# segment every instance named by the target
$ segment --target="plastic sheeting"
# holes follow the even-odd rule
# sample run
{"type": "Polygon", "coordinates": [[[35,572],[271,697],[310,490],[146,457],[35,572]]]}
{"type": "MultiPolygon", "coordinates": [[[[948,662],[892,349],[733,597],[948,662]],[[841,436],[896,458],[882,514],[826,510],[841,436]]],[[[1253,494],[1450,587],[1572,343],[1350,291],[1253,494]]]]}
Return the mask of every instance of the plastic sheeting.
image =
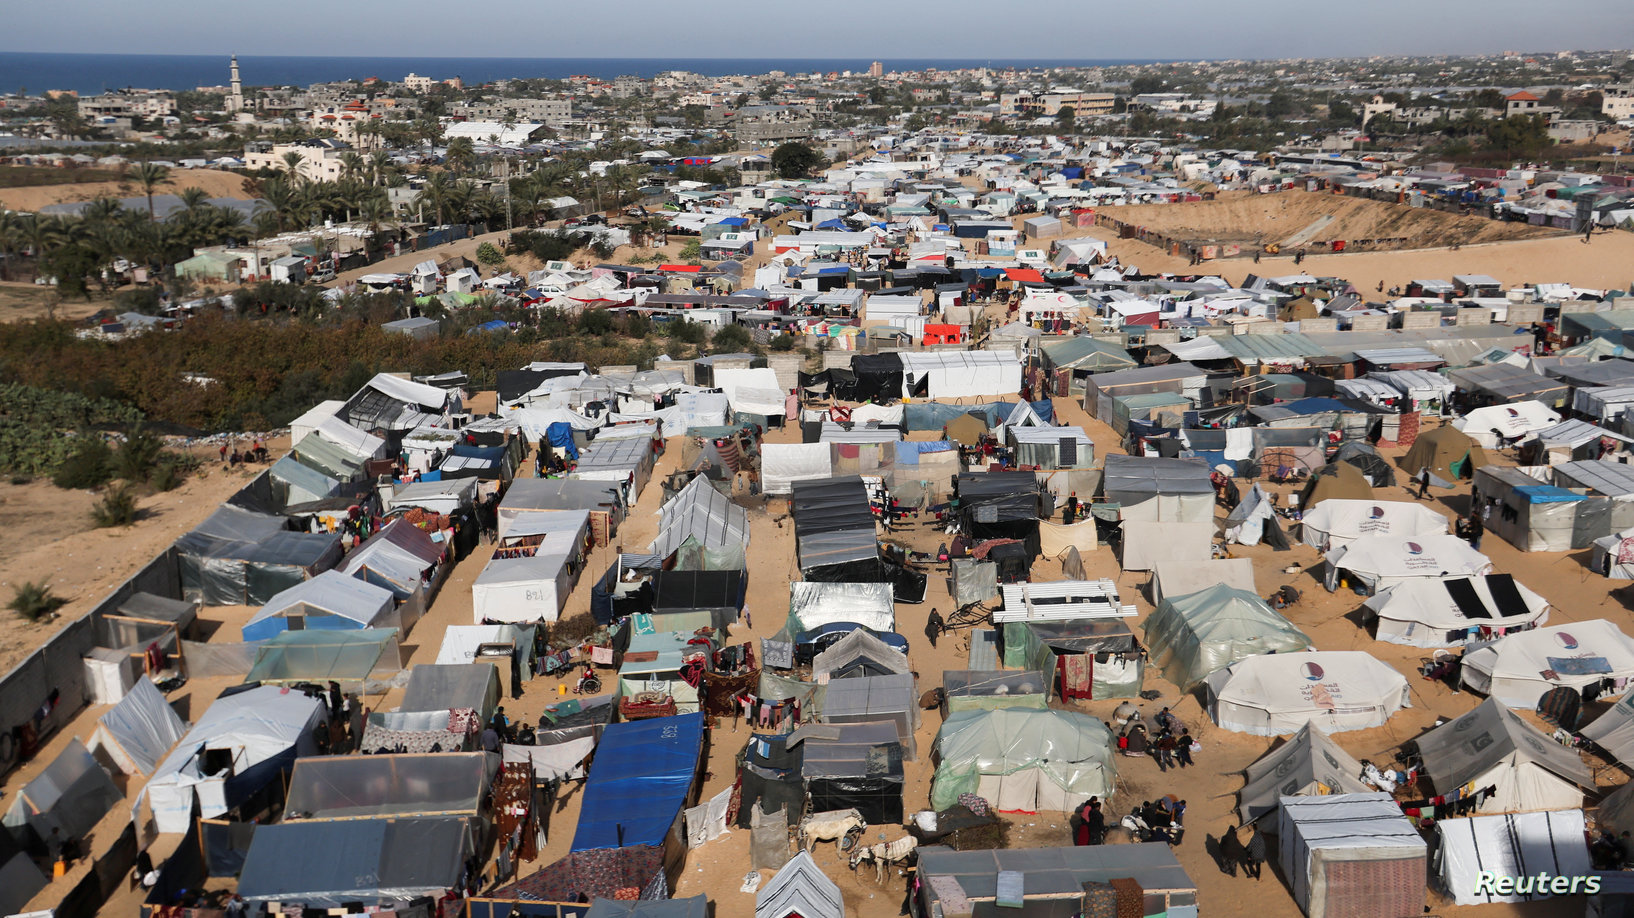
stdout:
{"type": "MultiPolygon", "coordinates": [[[[1500,902],[1519,902],[1550,898],[1552,894],[1499,894],[1477,889],[1482,873],[1519,878],[1530,886],[1534,875],[1547,874],[1552,877],[1579,877],[1591,875],[1592,865],[1586,845],[1585,815],[1579,810],[1484,816],[1437,821],[1438,846],[1436,870],[1440,886],[1452,895],[1457,905],[1477,905],[1500,902]]],[[[1562,914],[1575,906],[1561,906],[1562,914]]]]}
{"type": "Polygon", "coordinates": [[[451,709],[468,709],[477,711],[485,724],[497,706],[501,692],[497,669],[490,661],[459,664],[420,664],[411,669],[398,712],[446,712],[451,709]]]}
{"type": "Polygon", "coordinates": [[[996,562],[967,559],[951,560],[952,594],[955,605],[961,607],[975,603],[985,602],[998,597],[999,593],[996,562]]]}
{"type": "Polygon", "coordinates": [[[843,675],[857,668],[871,675],[911,672],[907,656],[886,644],[868,630],[859,628],[850,631],[816,656],[811,663],[813,679],[824,674],[843,675]]]}
{"type": "Polygon", "coordinates": [[[1095,550],[1098,546],[1097,526],[1092,518],[1068,525],[1042,521],[1039,525],[1039,536],[1041,556],[1059,560],[1070,548],[1076,548],[1080,555],[1095,550]]]}
{"type": "Polygon", "coordinates": [[[407,900],[423,896],[437,897],[458,884],[467,860],[474,852],[470,823],[464,817],[422,817],[303,822],[297,821],[258,827],[251,844],[238,885],[238,894],[250,901],[298,901],[307,907],[338,906],[347,901],[407,900]]]}
{"type": "Polygon", "coordinates": [[[1154,605],[1160,605],[1165,598],[1179,598],[1217,585],[1221,585],[1257,595],[1252,560],[1245,558],[1208,560],[1200,562],[1163,562],[1154,567],[1150,590],[1150,597],[1154,605]]]}
{"type": "Polygon", "coordinates": [[[779,870],[790,860],[789,821],[786,808],[780,806],[773,813],[767,813],[757,807],[751,816],[750,841],[750,866],[752,870],[779,870]]]}
{"type": "Polygon", "coordinates": [[[690,541],[706,550],[728,548],[741,555],[749,543],[749,529],[746,510],[732,503],[730,499],[715,488],[705,476],[699,475],[679,491],[660,510],[659,532],[647,550],[658,557],[668,558],[690,541]]]}
{"type": "Polygon", "coordinates": [[[1394,669],[1363,651],[1313,651],[1249,656],[1211,674],[1206,679],[1211,718],[1220,726],[1230,730],[1265,736],[1293,733],[1312,721],[1328,734],[1382,726],[1394,713],[1409,704],[1407,679],[1394,669]]]}
{"type": "Polygon", "coordinates": [[[604,731],[581,802],[581,817],[570,849],[575,852],[630,846],[658,846],[664,843],[689,795],[698,767],[703,735],[703,717],[699,713],[610,725],[604,731]]]}
{"type": "Polygon", "coordinates": [[[391,592],[352,576],[331,570],[276,594],[252,616],[242,629],[245,641],[263,641],[289,629],[291,617],[299,617],[303,630],[353,630],[372,627],[398,627],[394,597],[391,592]]]}
{"type": "Polygon", "coordinates": [[[800,851],[787,861],[756,893],[755,918],[789,918],[792,914],[804,918],[844,918],[845,911],[843,898],[839,886],[820,869],[809,853],[800,851]]]}
{"type": "Polygon", "coordinates": [[[1110,799],[1116,777],[1110,731],[1098,720],[1083,714],[1050,710],[1006,709],[990,711],[969,711],[950,714],[937,734],[938,762],[931,795],[932,806],[939,810],[954,806],[960,793],[977,793],[1003,812],[1073,811],[1093,796],[1110,799]]]}
{"type": "Polygon", "coordinates": [[[1310,639],[1256,595],[1224,585],[1180,596],[1168,595],[1144,623],[1145,643],[1153,663],[1162,670],[1166,679],[1187,693],[1214,672],[1256,654],[1298,652],[1310,648],[1310,639]]]}
{"type": "Polygon", "coordinates": [[[1426,578],[1410,580],[1370,597],[1364,605],[1367,613],[1376,619],[1376,638],[1382,641],[1428,648],[1460,646],[1489,639],[1488,629],[1509,629],[1547,621],[1550,604],[1541,596],[1504,574],[1470,578],[1426,578]],[[1493,586],[1496,581],[1501,589],[1512,586],[1525,608],[1521,614],[1507,615],[1494,596],[1493,586]],[[1470,618],[1449,588],[1467,592],[1489,617],[1470,618]]]}
{"type": "Polygon", "coordinates": [[[1389,794],[1372,792],[1308,798],[1289,798],[1279,813],[1278,834],[1282,871],[1292,887],[1294,897],[1309,918],[1338,918],[1360,914],[1383,915],[1412,915],[1423,907],[1428,855],[1426,842],[1389,794]]]}
{"type": "Polygon", "coordinates": [[[897,674],[836,679],[829,682],[818,716],[823,722],[839,724],[884,721],[894,724],[897,730],[897,739],[909,759],[915,756],[915,730],[920,722],[914,676],[908,672],[897,674]]]}
{"type": "Polygon", "coordinates": [[[1178,523],[1212,523],[1214,515],[1214,489],[1209,477],[1209,467],[1203,460],[1148,458],[1114,454],[1106,457],[1102,485],[1103,492],[1108,501],[1119,503],[1124,521],[1178,523]]]}
{"type": "Polygon", "coordinates": [[[30,837],[24,833],[32,833],[31,843],[45,844],[56,830],[63,841],[83,839],[111,809],[123,800],[123,794],[78,738],[72,738],[65,749],[40,773],[19,790],[0,823],[20,837],[30,837]]]}
{"type": "Polygon", "coordinates": [[[1196,563],[1211,560],[1215,527],[1213,521],[1192,523],[1127,521],[1122,524],[1121,565],[1125,571],[1146,571],[1166,563],[1196,563]]]}
{"type": "Polygon", "coordinates": [[[289,781],[285,820],[349,819],[363,817],[449,815],[479,816],[489,785],[499,766],[499,755],[482,752],[458,753],[310,757],[297,760],[289,781]]]}
{"type": "Polygon", "coordinates": [[[893,589],[889,583],[837,583],[797,581],[790,584],[790,603],[787,630],[791,636],[836,622],[855,622],[875,631],[895,632],[893,589]]]}
{"type": "Polygon", "coordinates": [[[126,775],[149,775],[186,731],[187,726],[149,679],[139,678],[122,700],[98,719],[98,726],[92,737],[91,748],[102,748],[126,775]]]}
{"type": "Polygon", "coordinates": [[[761,446],[763,489],[767,495],[786,495],[792,493],[794,482],[821,480],[833,477],[829,443],[818,443],[780,444],[766,443],[761,446]]]}

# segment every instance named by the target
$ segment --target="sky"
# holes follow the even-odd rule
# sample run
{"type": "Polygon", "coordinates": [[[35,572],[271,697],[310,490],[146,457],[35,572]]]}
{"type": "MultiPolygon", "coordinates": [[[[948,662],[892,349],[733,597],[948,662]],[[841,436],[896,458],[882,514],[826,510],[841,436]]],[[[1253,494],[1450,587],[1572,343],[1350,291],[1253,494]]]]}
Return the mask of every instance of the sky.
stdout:
{"type": "Polygon", "coordinates": [[[786,58],[968,59],[1249,59],[1634,48],[1634,19],[1629,0],[1381,0],[1365,5],[1279,0],[1237,5],[1219,0],[1024,0],[1014,3],[989,0],[826,0],[820,3],[775,0],[717,3],[635,0],[565,3],[548,0],[486,0],[473,4],[426,0],[294,0],[242,6],[211,0],[60,0],[8,3],[0,50],[110,53],[468,57],[786,58]]]}

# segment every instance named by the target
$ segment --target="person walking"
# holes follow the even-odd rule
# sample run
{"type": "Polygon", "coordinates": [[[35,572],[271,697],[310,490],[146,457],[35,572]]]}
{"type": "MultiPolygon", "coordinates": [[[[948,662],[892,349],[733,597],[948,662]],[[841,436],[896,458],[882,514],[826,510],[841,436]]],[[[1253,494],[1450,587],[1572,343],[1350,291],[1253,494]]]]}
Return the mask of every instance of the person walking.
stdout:
{"type": "Polygon", "coordinates": [[[1228,827],[1222,834],[1219,843],[1219,858],[1218,865],[1223,873],[1233,877],[1237,877],[1237,869],[1239,864],[1245,863],[1246,852],[1237,834],[1236,828],[1228,827]]]}
{"type": "Polygon", "coordinates": [[[925,628],[925,634],[932,648],[936,647],[937,639],[946,629],[945,623],[937,609],[933,608],[929,614],[925,628]]]}
{"type": "Polygon", "coordinates": [[[1256,829],[1251,829],[1251,834],[1245,848],[1244,869],[1246,876],[1250,876],[1258,881],[1262,876],[1262,866],[1266,856],[1266,845],[1263,835],[1256,829]]]}
{"type": "Polygon", "coordinates": [[[1160,772],[1165,772],[1174,766],[1175,736],[1165,729],[1159,736],[1154,745],[1155,753],[1160,772]]]}
{"type": "Polygon", "coordinates": [[[1418,485],[1418,491],[1414,499],[1424,500],[1427,496],[1427,492],[1430,481],[1430,472],[1427,466],[1423,466],[1415,476],[1415,480],[1418,485]]]}
{"type": "Polygon", "coordinates": [[[1470,547],[1479,552],[1484,532],[1484,524],[1479,512],[1471,512],[1466,525],[1466,533],[1470,547]]]}
{"type": "Polygon", "coordinates": [[[1176,746],[1175,751],[1179,767],[1184,768],[1194,764],[1191,751],[1192,739],[1189,734],[1189,728],[1182,726],[1179,734],[1176,738],[1176,746]]]}
{"type": "Polygon", "coordinates": [[[1079,502],[1075,491],[1070,493],[1068,498],[1065,503],[1065,507],[1063,513],[1063,520],[1066,525],[1071,525],[1077,519],[1079,511],[1079,502]]]}

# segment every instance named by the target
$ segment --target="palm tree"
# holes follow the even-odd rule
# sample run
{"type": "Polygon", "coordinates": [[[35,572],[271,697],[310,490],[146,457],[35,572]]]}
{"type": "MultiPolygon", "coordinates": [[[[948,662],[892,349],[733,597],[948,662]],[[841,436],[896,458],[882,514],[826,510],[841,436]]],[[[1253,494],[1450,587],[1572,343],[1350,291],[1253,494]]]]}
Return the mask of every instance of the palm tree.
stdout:
{"type": "Polygon", "coordinates": [[[21,248],[24,243],[24,218],[16,212],[0,208],[0,279],[9,279],[14,252],[21,248]]]}
{"type": "Polygon", "coordinates": [[[378,185],[384,185],[386,176],[393,170],[394,164],[390,154],[383,150],[379,150],[370,155],[369,162],[369,168],[371,176],[371,184],[378,185]]]}
{"type": "Polygon", "coordinates": [[[364,157],[356,151],[349,150],[342,153],[340,157],[342,176],[348,179],[358,179],[364,175],[365,167],[364,157]]]}
{"type": "Polygon", "coordinates": [[[159,186],[168,183],[170,171],[168,167],[145,161],[138,164],[132,174],[133,179],[142,187],[147,200],[150,221],[155,219],[153,200],[154,189],[159,186]]]}
{"type": "Polygon", "coordinates": [[[445,223],[445,210],[450,203],[458,187],[451,174],[443,170],[431,174],[416,198],[416,204],[421,207],[430,204],[435,211],[439,226],[445,223]]]}
{"type": "Polygon", "coordinates": [[[288,151],[281,157],[292,182],[298,182],[304,177],[298,170],[305,160],[304,155],[297,151],[288,151]]]}
{"type": "Polygon", "coordinates": [[[201,207],[208,203],[209,197],[208,193],[200,187],[190,186],[182,190],[179,194],[180,201],[184,210],[190,213],[196,212],[201,207]]]}
{"type": "Polygon", "coordinates": [[[456,137],[449,141],[445,154],[445,162],[456,171],[462,173],[468,170],[475,158],[475,152],[472,140],[468,137],[456,137]]]}
{"type": "Polygon", "coordinates": [[[375,195],[363,200],[360,207],[359,216],[367,225],[370,233],[371,239],[380,232],[381,226],[393,216],[390,203],[384,195],[375,195]]]}
{"type": "Polygon", "coordinates": [[[272,178],[262,182],[261,196],[269,206],[267,213],[273,214],[275,218],[272,222],[276,232],[293,226],[298,225],[298,216],[303,206],[302,196],[290,181],[272,178]]]}

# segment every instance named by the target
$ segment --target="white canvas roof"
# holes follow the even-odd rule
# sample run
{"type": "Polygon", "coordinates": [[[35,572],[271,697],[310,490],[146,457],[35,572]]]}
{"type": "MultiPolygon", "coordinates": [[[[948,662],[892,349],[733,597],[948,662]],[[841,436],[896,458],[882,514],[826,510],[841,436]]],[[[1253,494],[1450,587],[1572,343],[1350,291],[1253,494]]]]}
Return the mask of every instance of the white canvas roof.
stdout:
{"type": "Polygon", "coordinates": [[[1380,726],[1409,702],[1407,679],[1396,670],[1363,651],[1310,651],[1250,656],[1206,677],[1212,717],[1222,728],[1266,736],[1295,732],[1311,721],[1330,733],[1380,726]]]}
{"type": "Polygon", "coordinates": [[[1473,409],[1463,417],[1454,420],[1452,425],[1486,448],[1497,446],[1497,432],[1507,439],[1521,438],[1559,423],[1562,418],[1554,410],[1537,401],[1524,401],[1473,409]]]}
{"type": "MultiPolygon", "coordinates": [[[[254,632],[256,624],[287,613],[292,609],[317,610],[350,621],[360,628],[376,626],[395,609],[395,597],[390,591],[353,576],[330,569],[277,593],[252,616],[244,626],[246,632],[254,632]]],[[[381,625],[381,627],[396,627],[394,623],[381,625]]]]}
{"type": "Polygon", "coordinates": [[[321,701],[281,687],[266,685],[216,700],[155,771],[142,794],[151,801],[155,823],[160,832],[185,832],[191,827],[196,793],[201,815],[207,818],[226,812],[225,776],[208,777],[201,770],[201,754],[206,750],[232,750],[234,774],[240,774],[262,762],[294,750],[298,756],[317,751],[311,729],[325,720],[325,706],[321,701]]]}
{"type": "Polygon", "coordinates": [[[1592,866],[1585,842],[1585,816],[1579,809],[1439,820],[1435,825],[1440,842],[1437,859],[1440,884],[1451,892],[1457,905],[1476,905],[1500,902],[1517,902],[1551,898],[1547,895],[1504,895],[1478,890],[1478,879],[1483,872],[1506,877],[1529,878],[1543,872],[1553,877],[1578,877],[1590,874],[1592,866]]]}
{"type": "Polygon", "coordinates": [[[1251,558],[1234,558],[1191,562],[1167,561],[1155,565],[1151,584],[1151,599],[1155,607],[1166,597],[1178,598],[1219,584],[1258,595],[1251,558]]]}
{"type": "Polygon", "coordinates": [[[1447,534],[1436,534],[1410,539],[1390,534],[1366,534],[1347,545],[1330,551],[1325,555],[1328,566],[1325,583],[1330,591],[1337,588],[1340,569],[1376,590],[1388,589],[1406,580],[1423,577],[1474,576],[1484,575],[1492,570],[1491,561],[1462,540],[1447,534]]]}
{"type": "Polygon", "coordinates": [[[544,535],[533,556],[492,559],[473,583],[474,622],[530,623],[556,621],[576,581],[576,571],[569,569],[568,561],[580,553],[588,526],[589,510],[562,510],[520,513],[511,521],[505,535],[507,539],[527,535],[544,535]]]}
{"type": "Polygon", "coordinates": [[[468,664],[476,662],[476,653],[480,646],[487,643],[510,643],[519,647],[528,637],[527,630],[511,624],[493,624],[489,625],[451,625],[446,628],[435,664],[468,664]]]}
{"type": "Polygon", "coordinates": [[[784,495],[792,493],[793,482],[824,479],[832,477],[831,450],[827,443],[814,443],[784,444],[764,443],[761,447],[763,490],[767,495],[784,495]]]}
{"type": "Polygon", "coordinates": [[[1606,679],[1621,681],[1634,677],[1634,641],[1609,620],[1597,619],[1513,633],[1497,641],[1466,653],[1461,670],[1463,685],[1499,699],[1511,708],[1534,709],[1542,695],[1557,687],[1580,689],[1606,679]],[[1544,672],[1554,673],[1554,678],[1545,677],[1544,672]]]}
{"type": "MultiPolygon", "coordinates": [[[[1151,522],[1127,519],[1123,524],[1123,536],[1120,562],[1124,571],[1145,571],[1167,562],[1196,563],[1211,559],[1215,526],[1214,522],[1151,522]]],[[[1147,501],[1155,505],[1159,500],[1147,501]]]]}
{"type": "MultiPolygon", "coordinates": [[[[376,458],[383,454],[385,447],[384,440],[350,425],[333,416],[332,411],[328,416],[318,418],[313,425],[313,431],[319,436],[361,460],[376,458]]],[[[293,437],[294,430],[292,425],[292,444],[297,442],[293,437]]]]}
{"type": "Polygon", "coordinates": [[[1268,752],[1245,769],[1245,785],[1239,793],[1239,816],[1243,823],[1252,822],[1276,810],[1285,798],[1306,795],[1365,793],[1372,790],[1358,778],[1362,771],[1362,765],[1314,724],[1308,723],[1284,743],[1268,752]]]}
{"type": "Polygon", "coordinates": [[[854,622],[876,631],[890,632],[895,630],[893,587],[884,583],[838,583],[795,581],[790,584],[790,618],[797,618],[801,629],[808,630],[836,622],[854,622]]]}
{"type": "Polygon", "coordinates": [[[808,852],[801,850],[778,871],[756,893],[755,918],[844,918],[844,902],[838,885],[821,870],[808,852]]]}
{"type": "Polygon", "coordinates": [[[291,444],[297,444],[308,435],[315,431],[324,419],[335,419],[336,414],[345,407],[346,402],[342,400],[327,400],[321,402],[291,422],[291,444]]]}
{"type": "Polygon", "coordinates": [[[421,481],[397,486],[390,497],[384,501],[387,512],[397,507],[418,507],[437,513],[450,514],[462,507],[472,505],[475,500],[478,479],[474,477],[446,478],[438,481],[421,481]]]}
{"type": "Polygon", "coordinates": [[[987,351],[903,353],[899,355],[904,370],[903,395],[907,398],[920,380],[927,380],[927,396],[932,399],[1011,395],[1019,392],[1021,383],[1021,364],[1012,354],[987,351]]]}
{"type": "Polygon", "coordinates": [[[1384,534],[1411,539],[1446,533],[1448,528],[1447,517],[1420,503],[1401,501],[1384,501],[1329,498],[1305,513],[1301,522],[1301,540],[1324,553],[1346,546],[1362,535],[1384,534]]]}
{"type": "Polygon", "coordinates": [[[1378,619],[1377,640],[1420,647],[1453,647],[1479,640],[1480,628],[1509,628],[1546,621],[1549,613],[1549,601],[1517,582],[1512,584],[1526,606],[1526,614],[1505,616],[1493,594],[1491,579],[1510,575],[1488,575],[1484,577],[1421,578],[1404,581],[1369,598],[1363,606],[1378,619]],[[1490,614],[1489,618],[1469,618],[1449,588],[1462,589],[1464,583],[1490,614]]]}
{"type": "Polygon", "coordinates": [[[778,382],[775,371],[769,368],[725,368],[715,370],[714,379],[716,386],[724,391],[731,409],[736,412],[780,417],[784,414],[786,393],[778,382]]]}
{"type": "Polygon", "coordinates": [[[139,677],[122,700],[100,717],[90,745],[90,749],[103,748],[124,773],[131,775],[146,775],[152,773],[166,754],[185,733],[187,726],[149,679],[139,677]]]}

